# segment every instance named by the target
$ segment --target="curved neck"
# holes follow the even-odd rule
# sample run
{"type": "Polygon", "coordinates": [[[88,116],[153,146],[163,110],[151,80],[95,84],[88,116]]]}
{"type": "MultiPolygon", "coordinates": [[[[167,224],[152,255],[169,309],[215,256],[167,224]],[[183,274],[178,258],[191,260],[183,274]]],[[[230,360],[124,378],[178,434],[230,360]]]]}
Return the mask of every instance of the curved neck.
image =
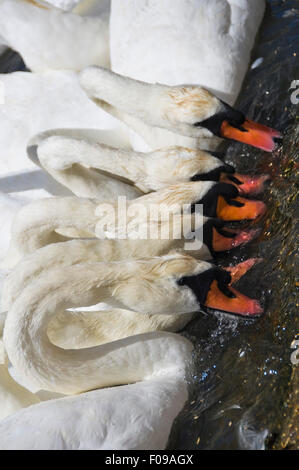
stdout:
{"type": "Polygon", "coordinates": [[[122,111],[135,116],[152,125],[159,125],[163,120],[163,102],[164,92],[170,87],[160,84],[153,84],[140,81],[124,76],[120,75],[102,67],[88,67],[80,73],[80,84],[91,99],[104,101],[122,111]]]}
{"type": "Polygon", "coordinates": [[[88,306],[116,295],[119,284],[125,280],[125,274],[119,264],[96,263],[92,265],[78,265],[63,269],[50,271],[28,286],[14,303],[8,315],[5,326],[4,337],[5,346],[12,365],[36,388],[68,394],[78,393],[97,388],[136,382],[153,376],[174,373],[183,375],[185,362],[190,352],[190,343],[179,336],[167,333],[150,333],[127,338],[104,345],[80,350],[64,350],[53,345],[49,340],[47,334],[48,323],[57,311],[72,307],[88,306]]]}

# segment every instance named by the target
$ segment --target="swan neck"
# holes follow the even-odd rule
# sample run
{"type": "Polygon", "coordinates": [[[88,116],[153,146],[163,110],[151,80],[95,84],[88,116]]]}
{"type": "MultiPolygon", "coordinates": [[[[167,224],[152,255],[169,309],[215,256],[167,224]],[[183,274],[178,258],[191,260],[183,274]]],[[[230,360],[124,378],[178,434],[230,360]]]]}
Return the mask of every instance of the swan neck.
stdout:
{"type": "Polygon", "coordinates": [[[190,343],[176,335],[165,333],[150,333],[131,337],[94,347],[76,350],[64,350],[52,344],[47,335],[47,328],[50,321],[57,313],[67,309],[93,305],[101,301],[107,301],[116,294],[124,275],[118,264],[106,263],[84,264],[61,269],[50,270],[25,288],[8,313],[4,333],[4,342],[9,359],[16,370],[32,388],[47,390],[67,394],[78,393],[98,388],[137,382],[161,374],[174,374],[183,375],[186,357],[189,357],[190,343]]]}

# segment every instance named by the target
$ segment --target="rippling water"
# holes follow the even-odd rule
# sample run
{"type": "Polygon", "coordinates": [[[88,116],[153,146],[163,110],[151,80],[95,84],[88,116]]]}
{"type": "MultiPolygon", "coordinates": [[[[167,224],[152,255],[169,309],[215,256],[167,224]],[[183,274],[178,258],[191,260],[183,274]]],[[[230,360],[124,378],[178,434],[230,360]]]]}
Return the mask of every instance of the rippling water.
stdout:
{"type": "Polygon", "coordinates": [[[252,257],[262,257],[265,261],[254,268],[239,284],[239,289],[253,297],[262,298],[265,306],[265,314],[259,320],[244,320],[222,315],[201,313],[183,332],[195,345],[193,374],[189,377],[190,387],[190,401],[175,424],[169,445],[171,449],[228,449],[299,448],[298,377],[298,365],[293,367],[290,358],[292,341],[299,338],[299,324],[296,303],[296,236],[298,232],[298,150],[299,141],[298,106],[291,103],[291,81],[299,78],[298,57],[299,1],[272,0],[269,4],[251,62],[263,57],[261,65],[249,71],[239,98],[238,106],[248,117],[282,131],[284,135],[283,145],[275,153],[270,154],[235,143],[228,145],[227,161],[233,163],[240,172],[269,173],[273,180],[262,197],[268,206],[267,216],[259,223],[264,229],[262,235],[253,243],[224,258],[217,260],[223,265],[252,257]]]}
{"type": "MultiPolygon", "coordinates": [[[[263,299],[266,313],[259,320],[246,320],[227,315],[199,313],[196,319],[183,332],[194,344],[194,362],[189,377],[190,400],[176,421],[169,443],[169,449],[229,449],[298,448],[299,439],[298,406],[298,366],[293,368],[290,358],[292,341],[299,338],[299,325],[296,304],[296,234],[298,230],[297,204],[298,184],[298,148],[299,142],[298,107],[290,102],[292,80],[299,79],[298,58],[299,0],[271,0],[269,4],[253,56],[252,61],[261,58],[259,66],[249,71],[237,105],[250,118],[278,129],[284,133],[284,145],[272,155],[234,143],[228,146],[227,161],[234,163],[238,170],[247,173],[269,173],[273,180],[262,197],[268,205],[268,213],[260,224],[264,229],[261,237],[249,246],[241,248],[232,255],[216,260],[221,264],[236,263],[250,257],[262,257],[265,261],[256,267],[239,282],[239,289],[251,296],[263,299]]],[[[24,65],[17,55],[8,51],[1,60],[0,71],[5,72],[24,69],[24,65]]]]}

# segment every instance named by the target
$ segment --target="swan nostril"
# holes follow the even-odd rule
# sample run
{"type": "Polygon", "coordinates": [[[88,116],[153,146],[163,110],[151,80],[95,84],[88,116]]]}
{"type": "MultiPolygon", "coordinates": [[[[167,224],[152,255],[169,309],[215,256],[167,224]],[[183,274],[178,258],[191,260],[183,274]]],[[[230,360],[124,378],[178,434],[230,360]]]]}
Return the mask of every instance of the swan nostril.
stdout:
{"type": "Polygon", "coordinates": [[[234,183],[238,185],[244,184],[241,182],[241,181],[234,176],[230,175],[229,174],[227,178],[234,183]]]}
{"type": "Polygon", "coordinates": [[[273,137],[273,139],[274,143],[278,144],[282,144],[283,142],[283,137],[281,136],[277,137],[273,137]]]}

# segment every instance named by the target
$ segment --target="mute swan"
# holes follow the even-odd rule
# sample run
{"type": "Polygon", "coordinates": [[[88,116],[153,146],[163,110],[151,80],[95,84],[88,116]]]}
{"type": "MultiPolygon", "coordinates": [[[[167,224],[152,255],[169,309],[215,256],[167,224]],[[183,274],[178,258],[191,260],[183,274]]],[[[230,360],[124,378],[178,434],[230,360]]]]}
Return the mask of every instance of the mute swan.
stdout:
{"type": "Polygon", "coordinates": [[[91,64],[103,65],[109,67],[110,62],[109,45],[109,20],[107,16],[83,17],[74,13],[61,11],[48,5],[40,4],[26,0],[0,0],[0,28],[2,40],[6,45],[20,53],[28,68],[35,72],[57,69],[64,70],[74,70],[78,71],[91,64]]]}
{"type": "Polygon", "coordinates": [[[147,370],[152,367],[158,370],[161,362],[161,375],[147,376],[145,381],[133,384],[93,391],[75,396],[47,401],[20,411],[0,422],[0,449],[5,450],[23,449],[34,450],[125,450],[161,450],[166,447],[172,424],[188,397],[184,374],[185,364],[189,362],[191,345],[182,337],[164,333],[147,336],[148,343],[151,339],[155,354],[149,357],[147,345],[139,341],[140,354],[144,353],[147,370]]]}
{"type": "MultiPolygon", "coordinates": [[[[21,347],[23,361],[27,364],[26,373],[39,386],[77,390],[107,384],[126,383],[138,380],[143,382],[84,393],[78,396],[52,400],[22,410],[0,422],[0,449],[131,449],[165,449],[172,423],[187,399],[186,383],[184,379],[185,369],[190,361],[191,344],[180,336],[169,333],[147,333],[93,348],[64,351],[50,343],[45,334],[45,328],[50,316],[65,303],[69,303],[70,290],[64,288],[64,284],[56,273],[65,278],[73,287],[84,272],[84,281],[79,281],[76,299],[72,298],[71,304],[94,302],[93,296],[103,295],[108,286],[103,279],[100,263],[74,266],[63,271],[52,270],[25,288],[20,298],[16,300],[9,314],[5,328],[5,342],[12,346],[19,333],[29,335],[21,347]],[[24,324],[27,314],[30,318],[35,307],[39,313],[38,318],[29,323],[29,328],[23,329],[16,317],[24,324]],[[48,349],[52,353],[41,364],[39,359],[48,349]],[[80,386],[73,384],[79,374],[82,379],[80,386]],[[14,320],[21,329],[15,330],[14,320]],[[38,350],[37,341],[43,348],[38,350]],[[66,367],[68,378],[64,379],[66,367]],[[42,300],[46,293],[46,303],[42,300]],[[57,362],[58,355],[63,360],[57,362]],[[43,369],[47,369],[46,378],[43,369]],[[40,288],[40,296],[36,294],[40,288]],[[34,297],[37,302],[34,307],[34,297]]],[[[165,296],[164,288],[170,301],[166,308],[172,309],[173,303],[168,289],[182,301],[188,300],[189,308],[197,308],[198,302],[210,285],[217,298],[228,298],[215,287],[213,278],[217,278],[228,295],[225,285],[231,277],[218,269],[210,269],[208,264],[174,254],[166,257],[136,261],[119,267],[125,269],[126,284],[121,281],[124,272],[120,273],[117,266],[110,266],[118,278],[113,280],[113,293],[126,299],[129,292],[134,291],[135,303],[139,294],[129,281],[136,277],[144,293],[149,289],[149,308],[157,308],[156,301],[153,302],[152,290],[161,297],[165,296]],[[191,277],[178,278],[183,274],[191,277]]],[[[230,268],[233,281],[242,276],[250,266],[230,268]]],[[[104,269],[106,278],[112,274],[107,272],[107,264],[104,269]]],[[[231,306],[237,299],[228,299],[231,306]]],[[[253,305],[247,298],[244,303],[253,305]]],[[[260,307],[255,302],[255,310],[260,307]]]]}
{"type": "MultiPolygon", "coordinates": [[[[235,186],[224,183],[200,181],[174,185],[162,190],[145,195],[133,201],[106,202],[93,199],[71,197],[59,198],[49,198],[34,202],[22,208],[17,214],[12,226],[12,237],[7,256],[2,265],[3,269],[13,267],[22,257],[45,245],[67,241],[69,237],[108,238],[116,239],[115,243],[104,242],[97,244],[102,256],[118,259],[128,255],[133,257],[162,254],[174,248],[183,249],[186,241],[182,234],[186,222],[189,231],[198,230],[207,219],[195,218],[187,211],[196,204],[203,204],[203,216],[208,217],[218,216],[224,220],[232,220],[253,219],[266,212],[264,203],[237,197],[238,191],[235,186]],[[150,236],[163,223],[170,227],[164,236],[150,236]],[[164,212],[156,215],[150,212],[153,206],[158,210],[162,208],[164,212]],[[184,211],[185,222],[181,218],[182,210],[184,211]]],[[[203,247],[196,248],[201,256],[208,257],[215,251],[223,251],[251,240],[257,233],[255,229],[230,233],[221,231],[218,222],[211,222],[203,230],[203,247]]]]}
{"type": "Polygon", "coordinates": [[[275,149],[275,142],[281,140],[280,133],[270,128],[246,119],[243,113],[234,109],[207,90],[197,85],[168,86],[161,84],[151,84],[120,75],[102,67],[90,66],[79,73],[81,85],[91,99],[98,103],[105,102],[119,111],[137,118],[147,125],[164,129],[178,134],[196,139],[218,137],[240,141],[270,152],[275,149]]]}
{"type": "MultiPolygon", "coordinates": [[[[109,141],[112,145],[128,148],[129,144],[124,132],[117,121],[90,101],[79,85],[77,74],[71,71],[50,71],[42,73],[17,72],[10,74],[1,74],[0,78],[5,94],[5,100],[0,106],[0,171],[3,176],[36,169],[35,165],[27,158],[26,147],[30,138],[35,135],[48,129],[63,128],[76,128],[96,130],[101,126],[104,139],[105,132],[109,132],[109,141]]],[[[34,180],[30,183],[34,186],[34,180]]],[[[27,191],[26,195],[32,194],[27,191]]]]}
{"type": "Polygon", "coordinates": [[[196,260],[188,256],[174,254],[161,257],[115,262],[87,263],[47,271],[27,286],[13,304],[8,313],[4,329],[4,345],[10,361],[16,370],[32,387],[65,394],[74,394],[101,387],[125,384],[142,380],[148,377],[162,374],[163,369],[169,369],[175,360],[171,350],[169,335],[165,336],[165,356],[159,358],[159,365],[151,363],[157,352],[155,345],[156,333],[136,336],[92,348],[76,350],[63,350],[53,345],[49,340],[47,334],[47,325],[56,312],[63,309],[92,305],[100,301],[108,301],[118,307],[146,314],[166,314],[195,312],[201,305],[246,315],[260,314],[262,310],[258,302],[244,296],[230,286],[232,279],[231,274],[206,262],[196,260]]]}
{"type": "MultiPolygon", "coordinates": [[[[160,330],[177,331],[185,326],[190,320],[193,314],[175,315],[147,315],[122,309],[112,309],[107,306],[101,311],[76,311],[76,313],[69,311],[64,311],[58,314],[49,325],[48,332],[49,338],[53,343],[65,348],[79,348],[93,346],[136,334],[160,330]]],[[[55,268],[90,262],[127,259],[134,257],[128,249],[114,253],[112,249],[113,244],[117,246],[127,242],[121,241],[114,241],[78,240],[72,240],[68,242],[53,244],[40,249],[22,259],[7,277],[4,284],[1,302],[2,311],[8,311],[24,289],[44,271],[55,268]]],[[[134,256],[138,257],[138,247],[134,252],[134,256]]],[[[151,250],[147,250],[147,254],[151,254],[151,250]]]]}
{"type": "Polygon", "coordinates": [[[228,298],[230,275],[204,262],[196,262],[193,258],[174,255],[122,263],[95,263],[48,271],[26,287],[10,309],[5,326],[4,338],[6,349],[17,371],[13,345],[14,339],[19,333],[12,324],[18,315],[21,323],[26,322],[24,311],[33,313],[32,306],[37,307],[39,320],[35,315],[28,329],[20,328],[27,337],[26,344],[22,341],[21,354],[27,366],[21,372],[34,386],[62,390],[67,393],[73,393],[92,388],[133,382],[134,385],[87,393],[76,397],[49,401],[22,411],[0,422],[0,448],[100,449],[165,448],[172,422],[182,407],[187,397],[186,385],[184,381],[184,369],[190,358],[191,344],[182,337],[168,333],[149,333],[128,338],[93,348],[77,350],[62,350],[48,341],[45,329],[51,314],[67,305],[91,304],[100,297],[112,296],[122,302],[127,298],[129,308],[139,305],[145,310],[172,313],[174,305],[176,310],[198,309],[198,302],[203,302],[212,290],[211,305],[215,304],[215,296],[220,300],[219,305],[232,307],[236,301],[239,309],[240,303],[253,313],[261,313],[258,303],[242,296],[234,290],[236,298],[228,298]],[[158,307],[158,296],[163,298],[170,288],[174,296],[169,296],[168,304],[158,307]],[[29,360],[39,379],[31,377],[29,360]],[[68,363],[68,376],[74,366],[72,379],[66,376],[64,370],[68,363]],[[214,278],[227,295],[222,294],[214,284],[214,278]],[[88,410],[91,410],[96,429],[90,422],[88,410]],[[18,311],[18,305],[22,302],[24,312],[18,311]],[[38,358],[46,353],[47,357],[42,360],[43,366],[38,358]],[[114,405],[111,411],[111,402],[121,404],[121,408],[114,405]],[[43,368],[47,369],[48,380],[44,377],[43,368]],[[124,421],[126,425],[126,433],[122,432],[124,421]],[[117,426],[112,424],[118,415],[117,426]],[[37,291],[41,296],[34,300],[37,291]],[[37,344],[42,344],[42,349],[38,350],[37,344]],[[81,376],[80,386],[76,380],[81,376]],[[136,281],[140,286],[136,291],[136,281]],[[75,289],[73,294],[69,284],[75,289]],[[77,425],[70,427],[75,420],[77,425]],[[140,305],[140,293],[143,299],[140,305]],[[28,432],[22,432],[25,426],[28,432]],[[38,432],[41,438],[36,439],[38,432]]]}
{"type": "Polygon", "coordinates": [[[5,314],[0,314],[0,404],[1,402],[0,411],[0,420],[25,407],[38,403],[40,401],[37,396],[33,394],[15,382],[10,375],[7,368],[8,367],[6,353],[5,354],[2,338],[5,318],[5,314]]]}

